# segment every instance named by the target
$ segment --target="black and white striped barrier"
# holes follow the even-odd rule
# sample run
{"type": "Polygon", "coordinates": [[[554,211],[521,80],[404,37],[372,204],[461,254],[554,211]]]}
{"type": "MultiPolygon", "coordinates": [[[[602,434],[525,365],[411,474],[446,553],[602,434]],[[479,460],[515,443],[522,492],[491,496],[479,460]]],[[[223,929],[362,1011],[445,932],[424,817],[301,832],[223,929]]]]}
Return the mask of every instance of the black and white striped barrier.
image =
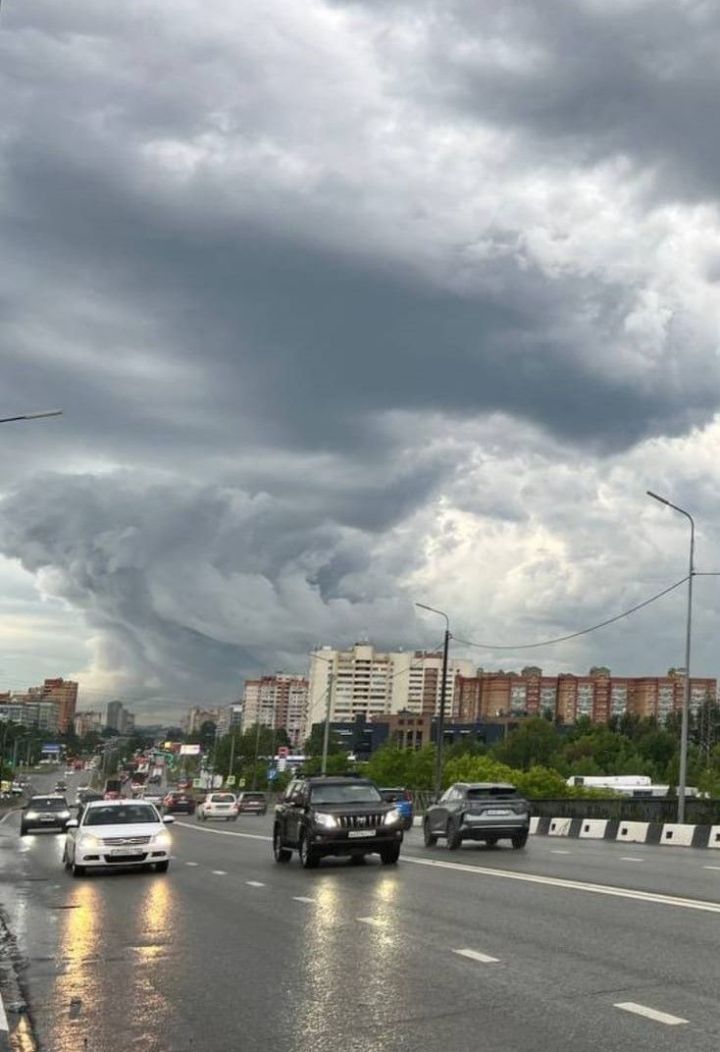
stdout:
{"type": "Polygon", "coordinates": [[[546,818],[532,817],[530,827],[530,835],[547,835],[555,837],[608,840],[625,843],[645,843],[671,846],[720,849],[720,825],[704,825],[669,823],[651,823],[631,821],[575,818],[546,818]]]}

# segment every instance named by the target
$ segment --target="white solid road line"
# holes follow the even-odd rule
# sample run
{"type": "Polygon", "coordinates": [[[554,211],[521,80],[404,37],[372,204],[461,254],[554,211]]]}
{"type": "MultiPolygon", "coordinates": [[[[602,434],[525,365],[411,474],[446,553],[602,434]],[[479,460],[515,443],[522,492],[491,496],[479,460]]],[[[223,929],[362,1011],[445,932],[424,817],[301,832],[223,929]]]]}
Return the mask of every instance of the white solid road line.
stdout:
{"type": "Polygon", "coordinates": [[[266,885],[262,882],[250,880],[245,881],[246,885],[253,887],[265,887],[266,885]]]}
{"type": "Polygon", "coordinates": [[[630,1002],[616,1003],[614,1007],[649,1019],[666,1025],[673,1026],[687,1024],[688,1020],[636,1003],[630,1002]]]}
{"type": "Polygon", "coordinates": [[[720,866],[709,865],[706,865],[703,867],[705,870],[720,871],[720,866]]]}
{"type": "Polygon", "coordinates": [[[293,896],[293,900],[303,903],[314,903],[316,900],[313,898],[302,896],[293,896]]]}
{"type": "Polygon", "coordinates": [[[463,948],[451,951],[455,954],[482,963],[499,963],[499,959],[469,948],[463,948]]]}
{"type": "Polygon", "coordinates": [[[18,813],[23,809],[19,808],[14,808],[5,813],[0,819],[0,824],[5,823],[6,819],[14,814],[18,813]]]}
{"type": "Polygon", "coordinates": [[[377,927],[384,927],[384,922],[376,918],[372,917],[357,917],[356,919],[358,922],[366,924],[370,926],[377,927]]]}
{"type": "Polygon", "coordinates": [[[215,875],[222,876],[227,875],[227,871],[219,870],[211,870],[212,874],[215,875]]]}
{"type": "Polygon", "coordinates": [[[263,835],[243,833],[225,830],[202,827],[188,823],[176,821],[175,825],[198,832],[235,837],[265,841],[270,842],[272,837],[263,835]]]}
{"type": "Polygon", "coordinates": [[[420,858],[403,854],[402,863],[447,869],[479,877],[493,877],[559,888],[565,890],[572,890],[668,906],[720,914],[720,902],[682,898],[664,894],[645,892],[612,885],[604,885],[507,870],[501,870],[452,862],[420,858]]]}

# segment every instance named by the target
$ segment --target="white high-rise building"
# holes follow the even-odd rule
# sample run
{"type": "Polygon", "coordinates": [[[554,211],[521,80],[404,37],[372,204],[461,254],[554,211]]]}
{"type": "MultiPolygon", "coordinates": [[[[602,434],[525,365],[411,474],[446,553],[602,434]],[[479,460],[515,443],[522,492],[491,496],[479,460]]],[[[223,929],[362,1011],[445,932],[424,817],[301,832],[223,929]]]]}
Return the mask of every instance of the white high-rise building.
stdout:
{"type": "MultiPolygon", "coordinates": [[[[327,646],[312,652],[309,679],[309,701],[304,736],[308,736],[313,724],[324,721],[327,711],[329,675],[333,675],[330,719],[334,722],[350,722],[361,715],[369,720],[376,716],[408,710],[413,713],[435,715],[439,710],[442,674],[442,653],[411,651],[380,652],[370,644],[362,643],[341,651],[327,646]]],[[[474,676],[475,665],[466,659],[450,658],[448,665],[446,684],[446,713],[451,716],[456,709],[455,688],[456,675],[474,676]]]]}

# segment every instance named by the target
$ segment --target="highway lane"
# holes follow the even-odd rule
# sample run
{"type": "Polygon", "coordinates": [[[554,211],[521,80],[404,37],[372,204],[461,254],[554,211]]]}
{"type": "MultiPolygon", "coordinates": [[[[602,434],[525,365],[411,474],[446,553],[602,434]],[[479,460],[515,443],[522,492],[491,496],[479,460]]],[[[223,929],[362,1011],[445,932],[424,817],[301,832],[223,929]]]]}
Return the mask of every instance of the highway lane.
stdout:
{"type": "MultiPolygon", "coordinates": [[[[479,1043],[502,1050],[662,1049],[678,1043],[693,1052],[717,1047],[720,1014],[716,1002],[720,917],[659,903],[640,903],[486,875],[476,870],[477,859],[532,874],[547,865],[561,876],[570,856],[553,856],[532,844],[526,853],[422,850],[412,835],[408,855],[461,863],[459,871],[407,862],[395,868],[330,861],[313,873],[272,864],[263,820],[243,819],[237,823],[196,827],[193,820],[175,825],[174,860],[167,875],[116,873],[75,881],[59,868],[62,837],[30,837],[20,852],[13,820],[0,827],[0,893],[27,960],[26,982],[42,1049],[63,1052],[88,1047],[92,1052],[203,1049],[387,1049],[474,1050],[479,1043]],[[613,1006],[630,1002],[689,1021],[673,1026],[613,1006]]],[[[592,863],[584,871],[585,880],[598,879],[592,863]]],[[[629,888],[638,874],[624,877],[629,888]]]]}

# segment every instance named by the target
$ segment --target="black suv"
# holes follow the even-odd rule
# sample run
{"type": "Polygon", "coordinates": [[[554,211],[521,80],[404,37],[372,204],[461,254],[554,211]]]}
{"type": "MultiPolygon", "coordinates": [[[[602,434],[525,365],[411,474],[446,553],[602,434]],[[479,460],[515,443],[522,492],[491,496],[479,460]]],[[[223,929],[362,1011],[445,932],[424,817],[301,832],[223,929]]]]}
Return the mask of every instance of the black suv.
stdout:
{"type": "Polygon", "coordinates": [[[295,779],[289,784],[282,802],[276,806],[273,831],[273,854],[278,863],[288,862],[296,848],[304,868],[316,868],[321,857],[328,855],[350,856],[352,861],[361,861],[367,854],[378,853],[383,864],[390,865],[398,861],[403,835],[403,817],[393,805],[384,801],[376,785],[367,779],[348,777],[307,777],[295,779]]]}

